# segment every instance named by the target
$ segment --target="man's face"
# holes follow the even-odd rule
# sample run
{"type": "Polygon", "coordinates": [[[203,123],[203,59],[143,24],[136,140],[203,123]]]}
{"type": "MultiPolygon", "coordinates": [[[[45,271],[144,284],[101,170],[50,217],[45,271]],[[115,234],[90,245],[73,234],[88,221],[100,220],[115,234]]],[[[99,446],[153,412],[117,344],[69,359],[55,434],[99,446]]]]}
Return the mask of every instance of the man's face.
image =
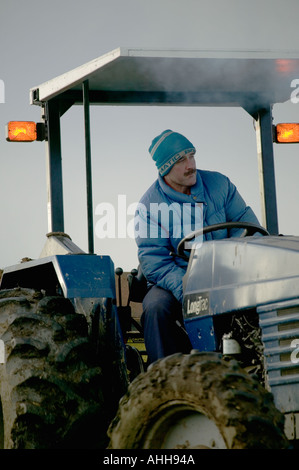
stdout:
{"type": "Polygon", "coordinates": [[[190,152],[183,157],[174,164],[169,173],[165,176],[165,180],[175,189],[181,192],[184,192],[196,183],[196,165],[194,156],[194,152],[190,152]]]}

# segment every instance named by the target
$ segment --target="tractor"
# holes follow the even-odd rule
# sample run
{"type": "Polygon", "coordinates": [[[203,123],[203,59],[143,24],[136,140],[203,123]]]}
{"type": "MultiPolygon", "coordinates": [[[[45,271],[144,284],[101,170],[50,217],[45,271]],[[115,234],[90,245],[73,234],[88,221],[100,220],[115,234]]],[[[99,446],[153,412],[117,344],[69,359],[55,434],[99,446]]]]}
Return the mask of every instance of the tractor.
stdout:
{"type": "MultiPolygon", "coordinates": [[[[299,237],[279,235],[276,200],[273,148],[273,142],[283,142],[286,134],[292,142],[298,141],[296,124],[288,124],[287,132],[272,123],[272,105],[290,100],[290,82],[299,75],[299,55],[258,51],[157,51],[119,48],[30,90],[31,104],[42,107],[42,123],[8,123],[7,140],[42,140],[46,141],[48,181],[48,235],[40,257],[4,269],[0,289],[0,337],[5,347],[5,361],[0,366],[1,421],[0,439],[2,448],[94,448],[125,449],[282,448],[295,447],[299,436],[299,372],[296,348],[299,343],[299,299],[298,276],[299,237]],[[241,107],[252,117],[256,129],[263,223],[262,237],[253,236],[258,227],[242,223],[244,237],[205,242],[186,249],[185,242],[197,239],[199,232],[187,234],[172,255],[188,258],[188,268],[184,280],[183,314],[185,330],[194,348],[189,355],[177,354],[162,359],[147,367],[137,350],[125,344],[132,321],[129,303],[126,307],[116,305],[115,269],[112,257],[94,254],[91,164],[90,105],[220,106],[241,107]],[[81,250],[64,231],[64,221],[60,119],[74,105],[82,105],[84,113],[88,233],[88,253],[81,250]]],[[[146,289],[145,279],[135,271],[130,277],[130,300],[140,302],[146,289]]],[[[235,227],[229,221],[226,225],[204,227],[201,233],[235,227]]],[[[142,333],[140,325],[135,326],[142,333]]]]}

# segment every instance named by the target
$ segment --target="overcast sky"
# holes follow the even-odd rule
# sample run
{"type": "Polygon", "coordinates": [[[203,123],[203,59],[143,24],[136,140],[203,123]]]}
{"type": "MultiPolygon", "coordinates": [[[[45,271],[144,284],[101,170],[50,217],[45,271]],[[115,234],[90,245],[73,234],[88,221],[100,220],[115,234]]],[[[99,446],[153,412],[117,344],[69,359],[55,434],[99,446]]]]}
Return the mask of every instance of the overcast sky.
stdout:
{"type": "MultiPolygon", "coordinates": [[[[46,240],[47,226],[47,209],[45,143],[15,144],[5,142],[5,123],[14,119],[40,121],[40,107],[29,106],[29,89],[121,46],[125,47],[157,49],[276,50],[287,51],[299,49],[299,0],[181,0],[86,0],[82,2],[71,0],[0,0],[0,79],[5,87],[5,100],[0,100],[0,201],[1,221],[0,268],[16,264],[24,257],[38,258],[46,240]]],[[[185,134],[197,148],[197,167],[221,171],[234,182],[245,199],[260,219],[260,206],[255,135],[251,118],[243,109],[100,107],[92,110],[92,152],[94,212],[101,202],[112,203],[117,210],[118,195],[126,196],[127,206],[137,201],[158,175],[148,153],[148,148],[153,138],[163,130],[169,128],[185,134]]],[[[64,176],[65,230],[83,250],[87,250],[87,236],[85,203],[85,161],[82,137],[83,110],[76,107],[62,119],[63,168],[64,176]]],[[[299,145],[275,147],[275,158],[280,232],[299,235],[298,201],[299,145]]],[[[128,270],[136,266],[137,262],[135,242],[130,237],[101,240],[95,236],[95,251],[99,254],[109,254],[116,265],[128,270]]],[[[287,103],[273,106],[274,122],[299,121],[299,104],[287,103]]],[[[94,213],[95,227],[100,217],[94,213]]]]}

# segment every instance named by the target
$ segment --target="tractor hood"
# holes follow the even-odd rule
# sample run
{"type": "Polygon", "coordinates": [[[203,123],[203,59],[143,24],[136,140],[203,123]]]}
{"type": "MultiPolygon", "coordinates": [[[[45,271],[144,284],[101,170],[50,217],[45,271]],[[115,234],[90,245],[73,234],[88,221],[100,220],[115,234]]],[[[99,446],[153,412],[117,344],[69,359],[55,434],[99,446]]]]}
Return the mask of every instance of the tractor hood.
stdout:
{"type": "Polygon", "coordinates": [[[233,238],[215,241],[208,241],[193,249],[184,281],[184,319],[190,319],[205,315],[222,313],[256,307],[283,299],[299,298],[299,237],[287,236],[267,236],[261,237],[233,238]]]}

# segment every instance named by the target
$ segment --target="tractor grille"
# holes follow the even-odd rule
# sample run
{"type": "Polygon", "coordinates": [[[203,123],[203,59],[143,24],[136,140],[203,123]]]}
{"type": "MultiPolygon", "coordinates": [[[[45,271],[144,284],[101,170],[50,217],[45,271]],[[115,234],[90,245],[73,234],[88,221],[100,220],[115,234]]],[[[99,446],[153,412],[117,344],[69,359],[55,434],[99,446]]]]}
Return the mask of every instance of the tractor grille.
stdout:
{"type": "Polygon", "coordinates": [[[276,405],[283,411],[299,411],[299,395],[298,391],[299,387],[299,299],[277,303],[258,308],[258,312],[260,320],[260,325],[262,332],[262,339],[264,347],[265,363],[267,372],[268,384],[276,400],[276,405]]]}

